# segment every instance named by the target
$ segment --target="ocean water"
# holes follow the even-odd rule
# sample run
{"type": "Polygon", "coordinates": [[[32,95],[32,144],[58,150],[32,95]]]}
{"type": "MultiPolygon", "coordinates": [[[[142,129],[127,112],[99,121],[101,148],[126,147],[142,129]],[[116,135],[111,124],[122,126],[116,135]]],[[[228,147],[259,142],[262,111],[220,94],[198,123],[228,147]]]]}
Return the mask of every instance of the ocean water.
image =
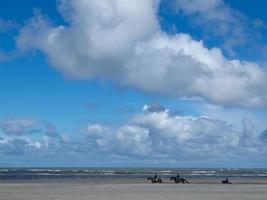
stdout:
{"type": "Polygon", "coordinates": [[[221,178],[225,177],[234,178],[259,178],[267,179],[267,169],[249,169],[227,168],[0,168],[0,180],[33,179],[39,179],[62,178],[121,178],[145,178],[149,176],[154,176],[154,173],[163,178],[168,178],[174,175],[175,177],[178,172],[182,177],[198,179],[213,178],[221,178]]]}

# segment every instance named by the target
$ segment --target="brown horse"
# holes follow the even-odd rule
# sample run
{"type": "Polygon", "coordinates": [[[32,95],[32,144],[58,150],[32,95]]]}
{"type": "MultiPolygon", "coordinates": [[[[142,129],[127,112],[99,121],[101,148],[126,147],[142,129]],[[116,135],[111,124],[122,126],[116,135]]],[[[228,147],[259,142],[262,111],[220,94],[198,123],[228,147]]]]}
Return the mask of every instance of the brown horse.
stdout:
{"type": "Polygon", "coordinates": [[[225,180],[222,180],[222,184],[232,184],[231,180],[230,182],[228,178],[225,178],[225,180]]]}
{"type": "Polygon", "coordinates": [[[159,178],[149,177],[146,179],[152,182],[150,183],[162,183],[162,179],[159,178]]]}
{"type": "Polygon", "coordinates": [[[173,181],[178,184],[179,183],[184,183],[182,184],[189,183],[189,181],[188,181],[184,178],[175,177],[171,177],[170,180],[171,181],[173,181]]]}

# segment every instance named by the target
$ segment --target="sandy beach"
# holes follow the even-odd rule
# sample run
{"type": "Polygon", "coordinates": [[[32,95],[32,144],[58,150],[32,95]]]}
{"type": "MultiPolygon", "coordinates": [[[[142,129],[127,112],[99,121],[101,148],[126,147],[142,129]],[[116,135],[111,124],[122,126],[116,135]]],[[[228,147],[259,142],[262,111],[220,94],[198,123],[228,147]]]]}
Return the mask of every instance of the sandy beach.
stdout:
{"type": "Polygon", "coordinates": [[[267,195],[267,186],[266,182],[242,184],[235,184],[229,185],[201,183],[184,184],[171,184],[167,183],[163,184],[150,184],[146,182],[142,183],[133,182],[133,183],[114,182],[110,181],[104,182],[98,181],[94,182],[83,180],[37,180],[32,182],[19,182],[15,181],[11,182],[7,182],[1,181],[0,188],[1,200],[80,200],[148,200],[152,199],[154,200],[173,199],[196,200],[265,200],[267,195]]]}

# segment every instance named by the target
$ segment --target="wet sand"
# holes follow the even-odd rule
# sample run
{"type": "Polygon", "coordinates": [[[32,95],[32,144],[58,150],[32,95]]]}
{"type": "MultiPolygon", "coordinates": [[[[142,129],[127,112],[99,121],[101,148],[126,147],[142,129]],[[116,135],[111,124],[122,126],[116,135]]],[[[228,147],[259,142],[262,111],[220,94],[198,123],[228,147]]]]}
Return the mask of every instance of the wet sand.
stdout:
{"type": "Polygon", "coordinates": [[[81,180],[39,180],[23,182],[14,181],[10,182],[0,181],[0,199],[5,200],[82,200],[151,200],[176,199],[193,200],[266,200],[267,194],[267,184],[261,180],[257,183],[255,179],[254,183],[224,185],[220,184],[200,183],[195,182],[192,184],[172,184],[168,183],[162,184],[155,184],[131,182],[113,181],[112,180],[106,181],[101,180],[97,181],[81,180]]]}

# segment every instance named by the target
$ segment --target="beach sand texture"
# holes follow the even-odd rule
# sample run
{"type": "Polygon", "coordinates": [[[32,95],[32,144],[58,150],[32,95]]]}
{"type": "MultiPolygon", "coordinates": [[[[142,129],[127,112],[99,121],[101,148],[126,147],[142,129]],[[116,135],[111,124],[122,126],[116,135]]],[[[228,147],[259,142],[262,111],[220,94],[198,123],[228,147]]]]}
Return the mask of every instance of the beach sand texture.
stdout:
{"type": "Polygon", "coordinates": [[[110,184],[74,183],[38,183],[0,183],[0,199],[3,200],[153,200],[173,199],[190,200],[267,200],[267,185],[263,184],[235,184],[231,185],[211,184],[190,184],[186,185],[166,184],[114,184],[108,183],[110,184]]]}

